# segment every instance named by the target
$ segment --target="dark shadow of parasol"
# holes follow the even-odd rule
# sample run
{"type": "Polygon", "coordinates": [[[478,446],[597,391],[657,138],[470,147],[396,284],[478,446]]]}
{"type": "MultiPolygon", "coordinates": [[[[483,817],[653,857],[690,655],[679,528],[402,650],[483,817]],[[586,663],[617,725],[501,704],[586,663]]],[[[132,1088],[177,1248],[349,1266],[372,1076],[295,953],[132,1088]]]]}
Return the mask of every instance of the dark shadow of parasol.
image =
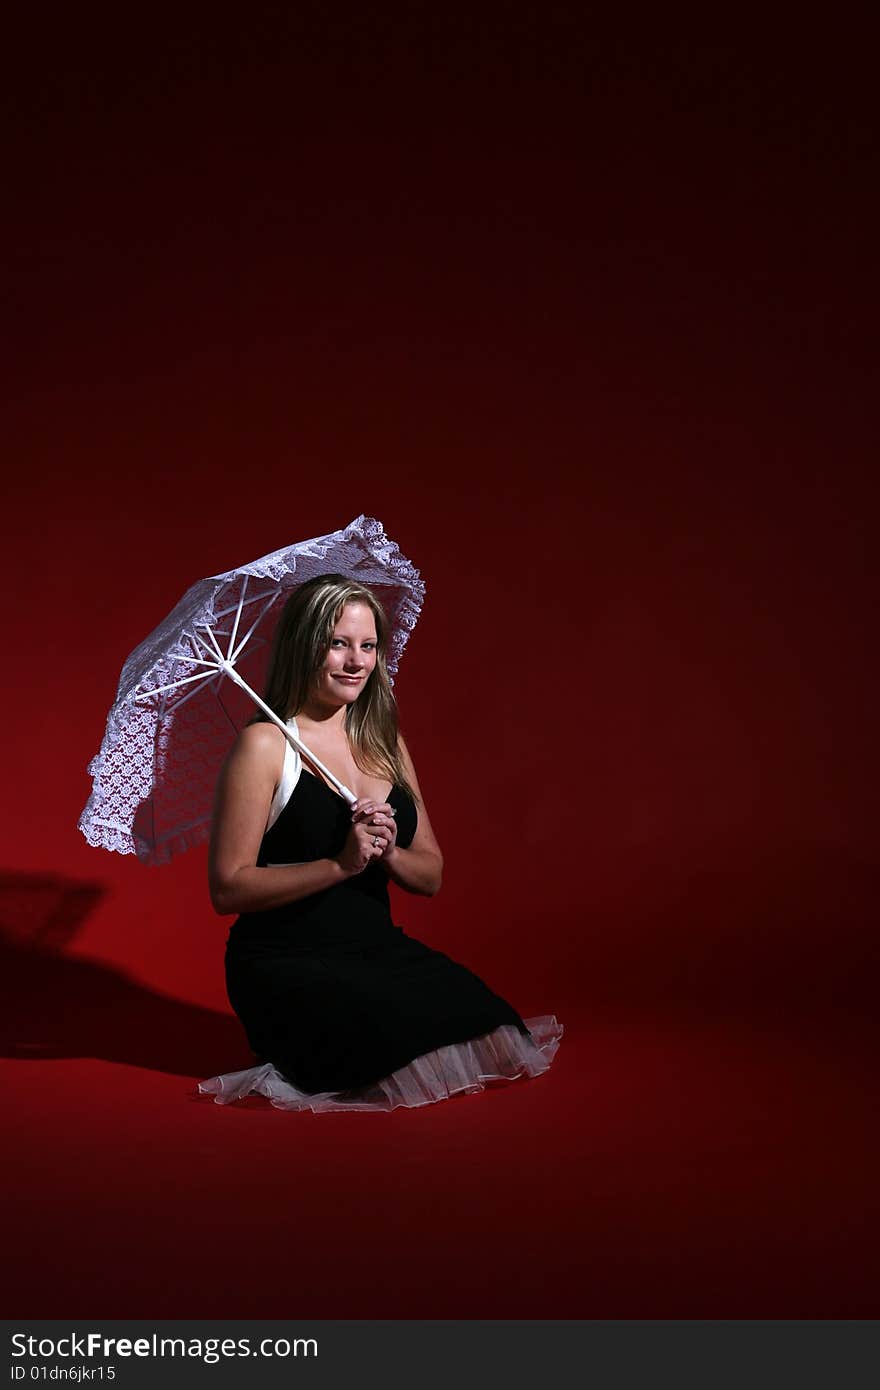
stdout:
{"type": "Polygon", "coordinates": [[[7,871],[0,873],[0,1055],[20,1061],[92,1057],[189,1078],[203,1078],[254,1064],[237,1018],[159,993],[112,966],[64,954],[106,891],[99,883],[81,883],[53,874],[29,874],[7,871]]]}

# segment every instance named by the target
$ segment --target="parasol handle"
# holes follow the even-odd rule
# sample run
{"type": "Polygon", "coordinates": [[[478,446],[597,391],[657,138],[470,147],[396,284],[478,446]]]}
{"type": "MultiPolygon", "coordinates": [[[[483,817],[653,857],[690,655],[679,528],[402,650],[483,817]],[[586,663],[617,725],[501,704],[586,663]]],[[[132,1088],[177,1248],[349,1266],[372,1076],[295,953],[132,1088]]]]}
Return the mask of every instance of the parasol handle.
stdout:
{"type": "Polygon", "coordinates": [[[283,733],[290,744],[323,773],[336,788],[350,806],[359,798],[329,770],[298,738],[277,715],[247,684],[232,665],[225,659],[217,664],[223,672],[250,697],[253,701],[283,733]]]}

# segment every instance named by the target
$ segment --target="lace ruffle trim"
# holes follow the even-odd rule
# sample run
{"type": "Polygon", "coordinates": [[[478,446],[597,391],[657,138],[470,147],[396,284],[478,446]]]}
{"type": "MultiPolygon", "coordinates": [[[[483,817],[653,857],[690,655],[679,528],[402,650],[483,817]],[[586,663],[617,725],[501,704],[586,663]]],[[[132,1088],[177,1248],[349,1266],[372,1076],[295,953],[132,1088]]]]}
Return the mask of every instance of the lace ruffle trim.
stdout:
{"type": "Polygon", "coordinates": [[[339,1111],[389,1111],[399,1106],[416,1107],[447,1099],[459,1093],[473,1094],[484,1090],[487,1082],[510,1081],[524,1075],[533,1078],[548,1070],[558,1049],[564,1029],[553,1014],[523,1019],[532,1037],[526,1037],[512,1024],[503,1025],[487,1034],[468,1041],[446,1045],[417,1058],[380,1081],[356,1091],[305,1093],[292,1084],[270,1063],[216,1077],[199,1083],[199,1093],[213,1095],[216,1103],[226,1105],[250,1095],[264,1095],[275,1108],[286,1110],[311,1110],[315,1113],[339,1111]]]}

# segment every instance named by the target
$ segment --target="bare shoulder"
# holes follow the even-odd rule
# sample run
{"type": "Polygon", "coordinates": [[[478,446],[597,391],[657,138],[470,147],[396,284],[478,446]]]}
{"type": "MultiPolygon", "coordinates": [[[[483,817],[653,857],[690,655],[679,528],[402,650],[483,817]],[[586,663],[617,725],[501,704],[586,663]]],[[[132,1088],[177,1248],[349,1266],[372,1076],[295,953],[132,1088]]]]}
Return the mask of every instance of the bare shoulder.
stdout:
{"type": "Polygon", "coordinates": [[[271,774],[276,782],[280,778],[286,742],[284,735],[278,727],[269,721],[260,721],[245,726],[239,731],[230,753],[230,761],[254,768],[264,775],[271,774]]]}
{"type": "Polygon", "coordinates": [[[267,720],[245,725],[239,732],[237,737],[243,746],[260,751],[269,752],[283,747],[286,741],[282,731],[272,722],[267,720]]]}

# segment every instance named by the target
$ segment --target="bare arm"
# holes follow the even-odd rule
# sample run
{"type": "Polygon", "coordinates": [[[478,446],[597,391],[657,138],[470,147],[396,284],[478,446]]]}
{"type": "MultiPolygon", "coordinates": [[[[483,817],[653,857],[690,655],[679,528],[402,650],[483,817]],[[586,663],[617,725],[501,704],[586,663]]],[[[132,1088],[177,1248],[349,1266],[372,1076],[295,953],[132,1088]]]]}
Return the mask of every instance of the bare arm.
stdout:
{"type": "Polygon", "coordinates": [[[380,862],[384,865],[389,877],[399,886],[410,892],[433,897],[440,889],[442,880],[443,856],[429,819],[410,754],[401,735],[398,741],[409,781],[418,799],[418,824],[415,836],[409,848],[395,846],[382,855],[380,862]]]}
{"type": "Polygon", "coordinates": [[[300,865],[280,867],[257,867],[256,862],[276,785],[281,777],[285,741],[282,733],[269,723],[258,723],[242,728],[225,762],[217,784],[209,852],[209,889],[212,906],[219,915],[271,909],[298,900],[351,876],[339,859],[324,858],[300,865]]]}

